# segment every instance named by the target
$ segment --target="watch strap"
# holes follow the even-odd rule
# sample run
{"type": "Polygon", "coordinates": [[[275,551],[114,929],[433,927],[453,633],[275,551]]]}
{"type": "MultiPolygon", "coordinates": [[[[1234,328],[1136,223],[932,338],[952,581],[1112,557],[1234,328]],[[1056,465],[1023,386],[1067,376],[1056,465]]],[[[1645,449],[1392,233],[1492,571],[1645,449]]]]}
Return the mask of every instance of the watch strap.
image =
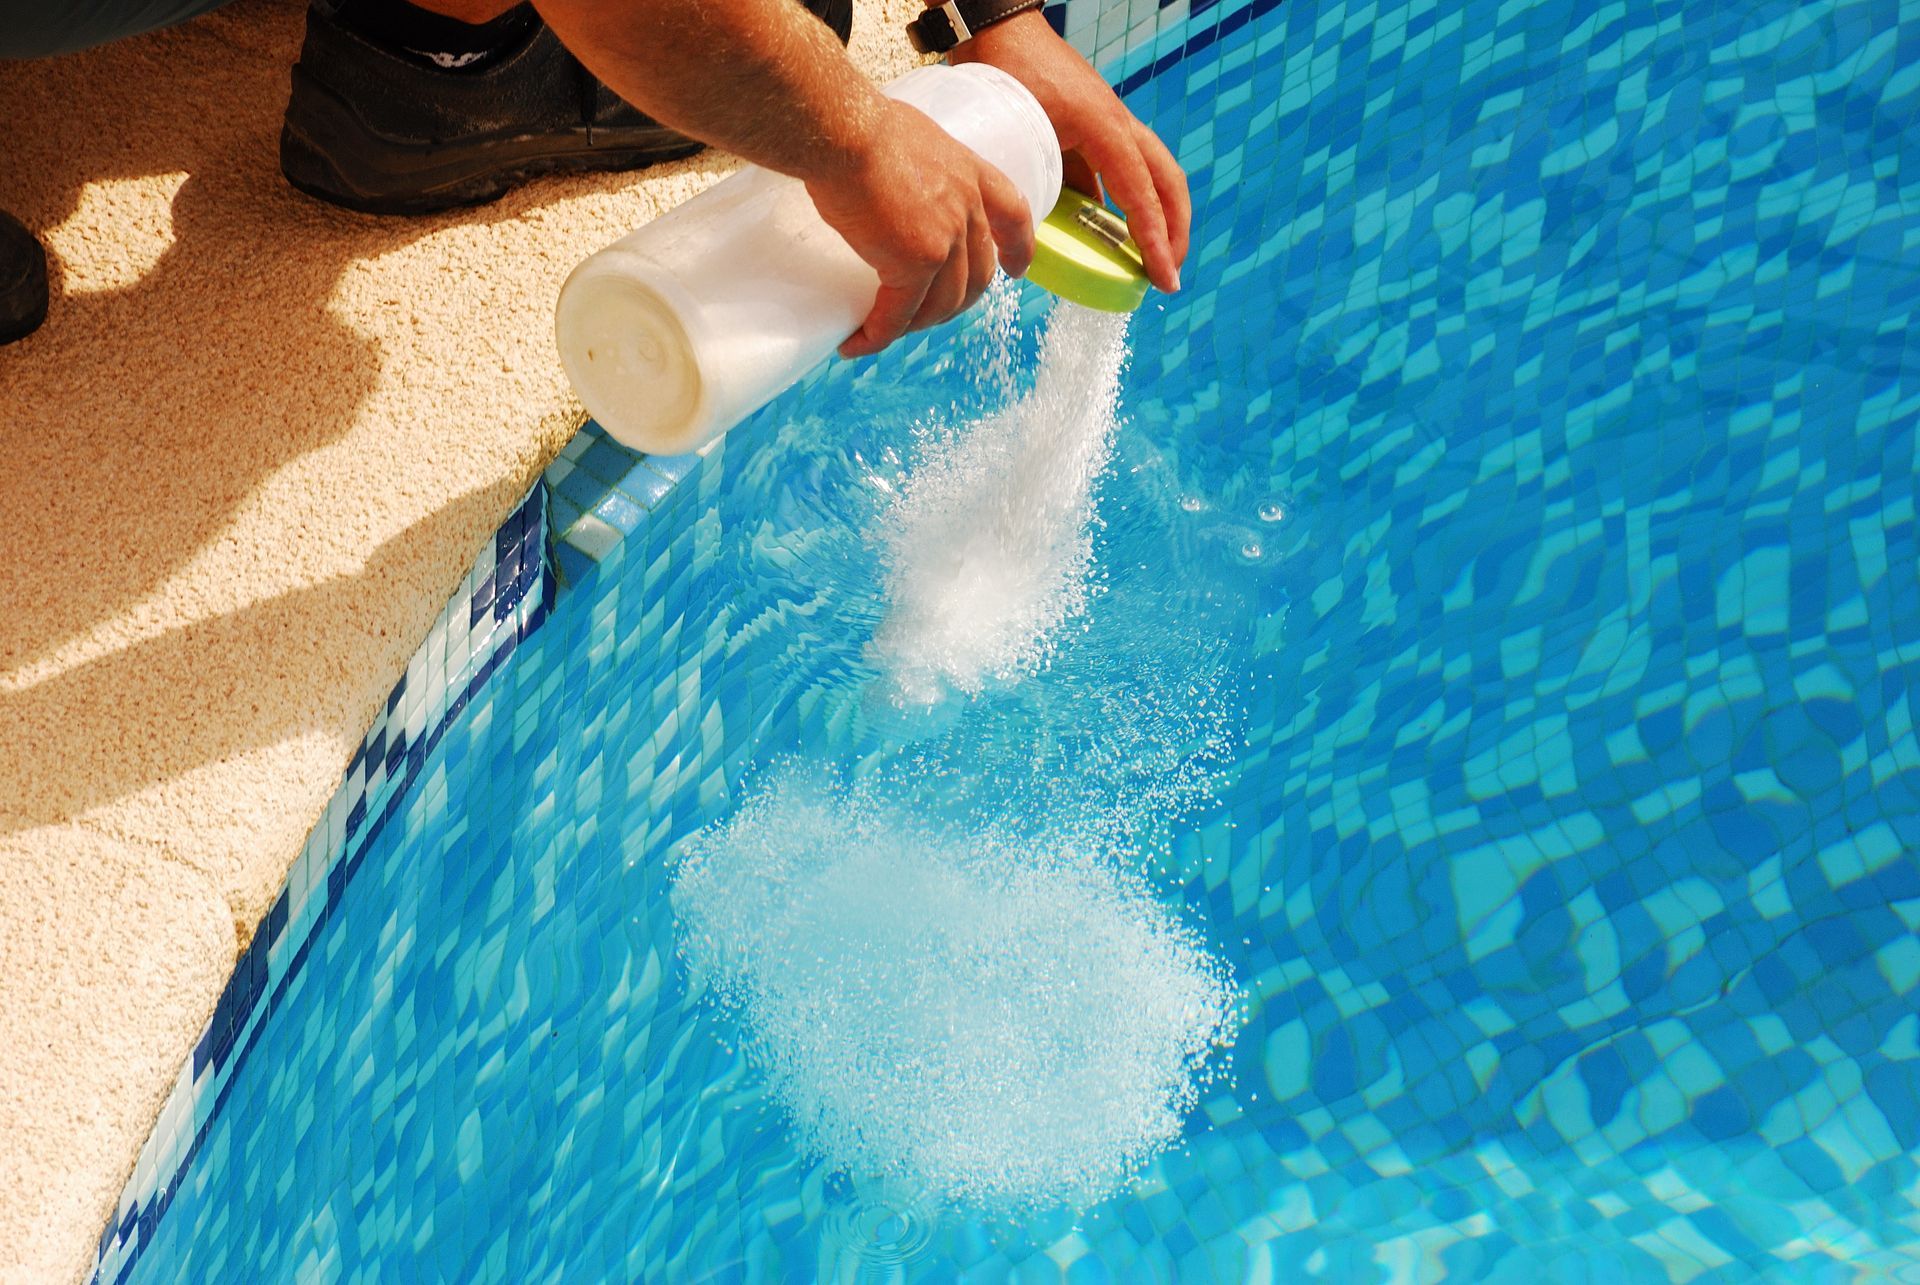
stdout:
{"type": "Polygon", "coordinates": [[[987,27],[1041,6],[1044,0],[946,0],[942,4],[928,8],[908,25],[909,38],[916,50],[922,53],[944,54],[987,27]]]}

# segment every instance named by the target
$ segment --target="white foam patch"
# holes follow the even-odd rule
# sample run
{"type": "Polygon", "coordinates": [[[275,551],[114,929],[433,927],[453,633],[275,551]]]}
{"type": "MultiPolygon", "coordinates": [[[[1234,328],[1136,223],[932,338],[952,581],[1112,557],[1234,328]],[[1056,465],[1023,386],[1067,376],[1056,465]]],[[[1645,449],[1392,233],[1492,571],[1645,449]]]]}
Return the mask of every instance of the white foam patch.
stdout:
{"type": "Polygon", "coordinates": [[[1102,1199],[1173,1141],[1235,1025],[1237,997],[1223,966],[1143,882],[1087,843],[952,831],[842,789],[810,786],[788,778],[761,792],[729,821],[691,840],[675,868],[673,898],[685,960],[737,1016],[747,1050],[795,1126],[799,1147],[856,1179],[899,1180],[940,1199],[1013,1209],[1102,1199]]]}
{"type": "MultiPolygon", "coordinates": [[[[973,695],[994,679],[1010,679],[1042,667],[1059,626],[1084,611],[1090,591],[1095,483],[1109,462],[1117,428],[1119,380],[1126,360],[1126,318],[1059,304],[1049,315],[1041,342],[1034,386],[1008,404],[952,431],[925,434],[920,458],[876,532],[884,564],[886,609],[869,656],[891,680],[896,701],[928,705],[952,688],[973,695]]],[[[985,378],[1011,384],[1006,369],[984,371],[985,378]]]]}

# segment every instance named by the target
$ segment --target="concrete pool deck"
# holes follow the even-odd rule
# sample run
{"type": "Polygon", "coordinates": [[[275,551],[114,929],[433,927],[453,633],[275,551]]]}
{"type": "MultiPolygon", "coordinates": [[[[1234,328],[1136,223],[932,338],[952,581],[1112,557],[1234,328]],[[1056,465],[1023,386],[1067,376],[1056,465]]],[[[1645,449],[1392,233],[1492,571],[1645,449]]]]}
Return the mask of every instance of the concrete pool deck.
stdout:
{"type": "MultiPolygon", "coordinates": [[[[8,137],[0,200],[47,243],[55,302],[41,333],[0,351],[0,403],[8,452],[0,484],[0,1084],[0,1281],[78,1280],[161,1103],[234,965],[381,702],[484,542],[581,421],[551,344],[551,305],[563,277],[581,257],[725,173],[731,162],[712,154],[640,174],[542,181],[479,210],[417,220],[378,219],[331,209],[291,191],[278,174],[275,143],[304,8],[298,0],[245,0],[185,27],[49,62],[0,64],[0,112],[8,137]]],[[[857,0],[854,56],[879,79],[912,65],[900,28],[921,0],[857,0]]]]}

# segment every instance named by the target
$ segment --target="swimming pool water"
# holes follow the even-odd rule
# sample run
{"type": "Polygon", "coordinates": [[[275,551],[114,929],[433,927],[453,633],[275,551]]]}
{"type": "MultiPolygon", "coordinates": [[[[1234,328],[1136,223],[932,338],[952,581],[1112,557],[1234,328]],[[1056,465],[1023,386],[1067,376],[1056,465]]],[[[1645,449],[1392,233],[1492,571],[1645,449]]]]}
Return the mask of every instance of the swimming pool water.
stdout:
{"type": "Polygon", "coordinates": [[[1130,92],[1190,166],[1199,209],[1188,291],[1135,318],[1111,466],[1096,496],[1095,589],[1037,671],[919,715],[874,699],[891,493],[930,448],[910,430],[978,408],[979,325],[816,378],[739,429],[597,564],[575,567],[551,614],[452,725],[367,853],[262,1033],[131,1279],[1122,1280],[1920,1280],[1920,752],[1920,547],[1915,521],[1920,352],[1908,339],[1920,281],[1920,4],[1301,3],[1234,8],[1130,92]],[[705,827],[786,797],[797,768],[951,826],[1095,824],[1229,969],[1246,1000],[1230,1062],[1138,1184],[1089,1209],[1000,1218],[833,1175],[801,1149],[733,1015],[701,1002],[678,955],[669,856],[705,827]]]}

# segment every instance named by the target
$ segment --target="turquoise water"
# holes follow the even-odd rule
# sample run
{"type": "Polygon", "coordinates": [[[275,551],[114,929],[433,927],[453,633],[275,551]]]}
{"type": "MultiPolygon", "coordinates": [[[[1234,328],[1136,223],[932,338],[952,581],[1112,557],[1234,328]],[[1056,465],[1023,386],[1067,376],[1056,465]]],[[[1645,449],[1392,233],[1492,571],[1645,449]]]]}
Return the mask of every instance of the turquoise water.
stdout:
{"type": "MultiPolygon", "coordinates": [[[[451,725],[366,847],[129,1274],[132,1279],[759,1280],[1467,1280],[1920,1279],[1920,750],[1913,719],[1920,650],[1915,491],[1920,355],[1907,338],[1920,285],[1920,6],[1891,4],[1327,5],[1218,9],[1217,33],[1130,85],[1130,102],[1179,145],[1200,202],[1189,291],[1134,318],[1114,429],[1033,389],[1043,300],[814,379],[737,431],[597,566],[571,556],[552,612],[451,725]],[[974,585],[942,558],[983,529],[999,571],[974,585]]],[[[1096,387],[1109,354],[1092,339],[1046,365],[1096,387]]]]}

